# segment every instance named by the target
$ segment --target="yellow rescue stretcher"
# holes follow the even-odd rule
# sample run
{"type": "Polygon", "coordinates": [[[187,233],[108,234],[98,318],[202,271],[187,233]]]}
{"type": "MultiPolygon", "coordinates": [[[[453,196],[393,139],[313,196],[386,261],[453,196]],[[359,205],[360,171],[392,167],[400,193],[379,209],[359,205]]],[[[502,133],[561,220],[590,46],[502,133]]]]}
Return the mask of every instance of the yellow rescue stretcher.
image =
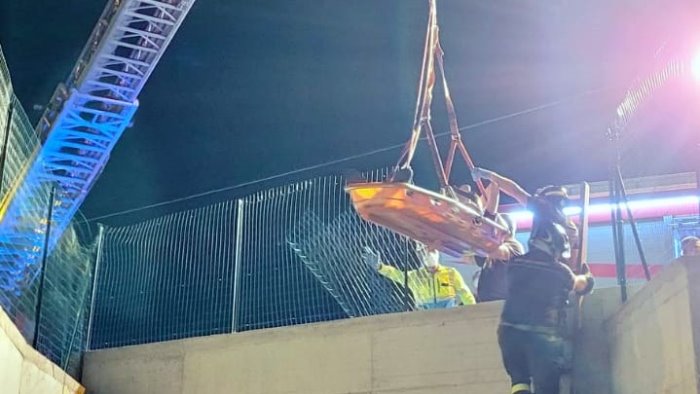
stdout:
{"type": "Polygon", "coordinates": [[[363,219],[394,231],[455,257],[460,257],[470,253],[485,255],[497,249],[508,235],[507,229],[494,221],[482,216],[476,207],[472,207],[455,199],[406,183],[379,182],[349,183],[346,188],[357,211],[363,219]]]}

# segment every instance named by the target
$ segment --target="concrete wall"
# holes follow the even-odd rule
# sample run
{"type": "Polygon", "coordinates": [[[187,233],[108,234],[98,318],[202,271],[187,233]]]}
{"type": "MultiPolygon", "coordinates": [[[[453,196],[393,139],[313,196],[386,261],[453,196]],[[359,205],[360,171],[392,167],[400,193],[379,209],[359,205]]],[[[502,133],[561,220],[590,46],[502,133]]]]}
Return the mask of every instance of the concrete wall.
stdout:
{"type": "Polygon", "coordinates": [[[84,371],[84,383],[89,390],[100,394],[117,393],[300,393],[311,394],[388,393],[437,394],[460,393],[505,393],[510,391],[509,381],[502,367],[496,337],[496,330],[501,303],[493,303],[454,309],[390,315],[200,338],[87,353],[84,371]]]}
{"type": "MultiPolygon", "coordinates": [[[[510,384],[501,363],[496,337],[496,329],[502,303],[491,303],[461,308],[389,315],[201,338],[99,351],[86,354],[83,382],[90,391],[101,394],[118,393],[310,393],[327,394],[376,393],[435,393],[508,393],[510,384]]],[[[573,383],[577,394],[697,393],[697,357],[700,347],[695,338],[700,338],[700,286],[688,286],[700,280],[700,264],[674,264],[644,287],[630,287],[628,302],[621,307],[619,288],[603,289],[586,298],[583,307],[582,330],[578,332],[574,358],[573,383]]]]}
{"type": "Polygon", "coordinates": [[[693,323],[700,315],[698,307],[699,295],[697,287],[700,270],[700,264],[677,263],[670,266],[631,298],[606,324],[610,354],[613,392],[617,394],[658,393],[676,393],[693,394],[698,393],[697,356],[697,334],[698,324],[693,323]]]}
{"type": "Polygon", "coordinates": [[[0,308],[0,392],[4,394],[11,394],[20,393],[25,394],[66,393],[84,393],[84,388],[47,359],[32,348],[24,339],[4,311],[0,308]]]}
{"type": "MultiPolygon", "coordinates": [[[[580,394],[592,393],[601,394],[612,394],[612,373],[610,364],[611,350],[608,341],[609,333],[608,322],[621,308],[621,296],[619,287],[596,290],[593,295],[585,297],[582,307],[581,329],[576,331],[574,343],[574,354],[572,380],[575,388],[574,392],[580,394]]],[[[631,298],[642,287],[642,285],[628,286],[628,294],[631,298]]]]}

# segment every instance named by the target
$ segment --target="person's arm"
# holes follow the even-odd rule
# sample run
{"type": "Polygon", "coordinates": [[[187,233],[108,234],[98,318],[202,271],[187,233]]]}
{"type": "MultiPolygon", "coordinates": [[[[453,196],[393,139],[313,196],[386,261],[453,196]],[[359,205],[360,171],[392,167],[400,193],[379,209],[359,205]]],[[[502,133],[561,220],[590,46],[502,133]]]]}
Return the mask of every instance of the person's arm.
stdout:
{"type": "Polygon", "coordinates": [[[380,263],[378,271],[380,274],[397,283],[403,286],[404,282],[404,272],[392,266],[386,264],[380,263]]]}
{"type": "Polygon", "coordinates": [[[524,206],[527,206],[527,201],[532,196],[515,182],[494,172],[477,167],[472,170],[472,177],[475,179],[486,179],[496,184],[501,191],[513,198],[519,203],[524,206]]]}
{"type": "Polygon", "coordinates": [[[496,183],[492,182],[485,189],[484,197],[486,200],[484,206],[486,212],[492,215],[496,215],[499,203],[499,199],[500,193],[499,187],[496,183]]]}
{"type": "Polygon", "coordinates": [[[392,266],[382,263],[380,253],[365,245],[362,255],[363,262],[368,266],[375,270],[382,275],[395,282],[402,284],[404,283],[404,272],[392,266]]]}
{"type": "Polygon", "coordinates": [[[580,239],[579,232],[577,227],[572,221],[567,224],[566,232],[569,239],[571,250],[571,256],[566,262],[573,271],[577,274],[582,274],[582,272],[578,272],[580,266],[582,267],[583,262],[579,261],[580,255],[580,239]]]}
{"type": "Polygon", "coordinates": [[[522,255],[524,252],[523,246],[513,237],[510,237],[503,243],[493,252],[489,254],[489,257],[495,260],[507,261],[516,256],[522,255]]]}
{"type": "Polygon", "coordinates": [[[573,290],[576,294],[580,295],[584,295],[588,294],[592,292],[595,285],[595,281],[589,269],[588,265],[584,263],[581,267],[582,273],[578,275],[574,275],[574,281],[573,290]]]}
{"type": "Polygon", "coordinates": [[[456,293],[460,300],[463,305],[471,305],[476,304],[476,300],[474,296],[468,287],[465,283],[460,273],[456,269],[452,268],[453,285],[455,288],[456,293]]]}

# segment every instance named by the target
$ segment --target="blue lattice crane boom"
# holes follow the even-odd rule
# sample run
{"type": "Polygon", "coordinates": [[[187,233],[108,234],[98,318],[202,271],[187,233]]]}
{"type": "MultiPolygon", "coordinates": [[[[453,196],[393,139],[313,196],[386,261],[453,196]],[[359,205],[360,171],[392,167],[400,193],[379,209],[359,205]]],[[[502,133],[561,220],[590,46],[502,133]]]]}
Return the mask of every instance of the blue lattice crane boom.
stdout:
{"type": "Polygon", "coordinates": [[[0,270],[12,275],[0,275],[0,288],[17,291],[19,283],[27,279],[28,269],[37,264],[43,249],[48,197],[51,189],[56,188],[52,216],[49,249],[56,243],[89,192],[108,161],[111,151],[123,132],[129,125],[138,106],[138,95],[191,8],[195,0],[109,0],[86,45],[66,82],[58,86],[37,126],[37,133],[41,141],[12,187],[3,197],[0,207],[0,270]]]}

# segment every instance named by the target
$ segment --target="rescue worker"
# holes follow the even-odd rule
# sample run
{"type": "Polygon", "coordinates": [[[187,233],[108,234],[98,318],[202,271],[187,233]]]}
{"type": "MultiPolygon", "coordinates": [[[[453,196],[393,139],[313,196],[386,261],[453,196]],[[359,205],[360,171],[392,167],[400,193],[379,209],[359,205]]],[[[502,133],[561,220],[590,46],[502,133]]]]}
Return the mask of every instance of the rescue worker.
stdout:
{"type": "Polygon", "coordinates": [[[499,203],[500,190],[496,184],[492,183],[486,187],[483,198],[474,195],[468,186],[458,187],[458,195],[462,201],[469,200],[476,203],[484,217],[491,219],[508,229],[509,235],[498,249],[486,257],[471,254],[463,257],[463,262],[474,263],[479,267],[479,279],[476,285],[476,294],[477,302],[484,302],[500,300],[505,300],[507,295],[507,264],[509,260],[524,253],[522,244],[515,238],[516,224],[508,215],[497,212],[499,203]]]}
{"type": "Polygon", "coordinates": [[[682,256],[700,256],[700,238],[693,236],[689,236],[682,239],[681,242],[682,256]]]}
{"type": "MultiPolygon", "coordinates": [[[[475,298],[465,283],[461,275],[455,268],[443,266],[439,262],[439,251],[419,246],[416,250],[424,265],[420,268],[408,271],[408,288],[412,292],[416,306],[422,309],[448,308],[460,305],[469,305],[477,303],[475,298]]],[[[385,277],[401,285],[404,285],[404,272],[390,265],[382,263],[380,255],[369,247],[365,247],[362,260],[369,266],[385,277]]]]}
{"type": "Polygon", "coordinates": [[[477,168],[472,173],[473,177],[486,179],[497,185],[500,190],[531,210],[533,214],[533,226],[528,244],[529,250],[525,255],[514,258],[508,265],[508,295],[502,312],[498,335],[504,366],[511,379],[511,394],[530,394],[532,385],[536,394],[558,394],[560,377],[570,362],[566,354],[567,344],[564,338],[565,318],[565,308],[571,291],[581,294],[591,293],[595,282],[585,263],[580,274],[574,274],[570,267],[575,265],[573,243],[576,248],[577,228],[562,211],[569,199],[566,191],[563,187],[549,186],[541,189],[533,196],[509,179],[487,170],[477,168]]]}
{"type": "Polygon", "coordinates": [[[492,301],[505,300],[508,294],[507,283],[507,272],[508,268],[507,264],[514,258],[523,254],[524,250],[522,244],[515,238],[516,224],[508,215],[500,213],[492,214],[487,211],[484,216],[494,220],[508,229],[509,234],[497,251],[486,257],[478,256],[474,256],[475,263],[480,269],[480,278],[477,288],[477,302],[488,302],[492,301]]]}
{"type": "Polygon", "coordinates": [[[700,238],[693,236],[687,236],[681,240],[681,256],[673,260],[672,263],[684,263],[686,262],[691,263],[700,263],[700,238]]]}

